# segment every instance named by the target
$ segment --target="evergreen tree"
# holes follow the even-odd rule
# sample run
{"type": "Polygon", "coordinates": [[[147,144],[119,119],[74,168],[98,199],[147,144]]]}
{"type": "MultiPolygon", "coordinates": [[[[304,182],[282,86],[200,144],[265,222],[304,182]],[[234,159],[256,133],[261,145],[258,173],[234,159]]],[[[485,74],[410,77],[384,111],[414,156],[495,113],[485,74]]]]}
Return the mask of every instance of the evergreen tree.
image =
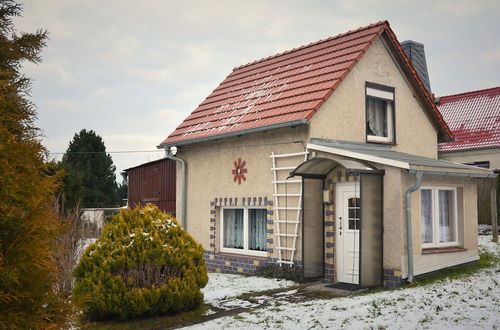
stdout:
{"type": "Polygon", "coordinates": [[[118,187],[117,191],[120,203],[123,204],[123,202],[128,196],[128,185],[125,181],[118,185],[118,187]]]}
{"type": "Polygon", "coordinates": [[[30,80],[20,72],[24,61],[38,63],[40,51],[45,45],[48,32],[39,30],[35,33],[17,33],[11,18],[20,15],[22,10],[20,5],[10,0],[0,0],[0,6],[0,328],[43,328],[61,326],[65,318],[65,299],[54,290],[58,275],[53,252],[57,235],[61,232],[61,226],[53,210],[52,198],[57,185],[56,176],[49,176],[47,166],[44,162],[46,151],[40,141],[39,130],[35,127],[36,109],[27,97],[30,89],[30,80]]]}
{"type": "Polygon", "coordinates": [[[79,202],[81,207],[112,207],[119,206],[120,202],[117,190],[118,188],[116,181],[115,170],[111,156],[106,153],[106,148],[101,137],[92,130],[82,129],[79,133],[75,134],[63,158],[61,166],[69,174],[63,179],[64,186],[62,190],[67,208],[71,208],[79,202]]]}

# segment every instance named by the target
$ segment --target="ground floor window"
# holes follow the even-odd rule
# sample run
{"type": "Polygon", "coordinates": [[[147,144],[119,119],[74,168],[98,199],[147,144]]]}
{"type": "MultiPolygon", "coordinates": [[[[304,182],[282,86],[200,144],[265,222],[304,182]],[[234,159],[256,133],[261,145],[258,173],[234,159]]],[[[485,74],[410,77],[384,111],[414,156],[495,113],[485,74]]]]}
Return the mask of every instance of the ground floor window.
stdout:
{"type": "Polygon", "coordinates": [[[424,187],[420,189],[421,205],[421,239],[423,248],[438,247],[454,246],[458,245],[457,214],[457,192],[455,188],[439,187],[424,187]]]}
{"type": "Polygon", "coordinates": [[[266,256],[266,228],[267,210],[262,208],[223,208],[221,219],[221,251],[225,252],[266,256]]]}

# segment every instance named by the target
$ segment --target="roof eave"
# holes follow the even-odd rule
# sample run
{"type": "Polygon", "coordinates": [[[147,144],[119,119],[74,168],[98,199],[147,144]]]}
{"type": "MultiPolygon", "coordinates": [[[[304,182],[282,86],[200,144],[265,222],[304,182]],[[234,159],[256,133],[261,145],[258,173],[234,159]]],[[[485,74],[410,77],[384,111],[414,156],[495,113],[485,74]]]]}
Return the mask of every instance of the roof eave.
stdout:
{"type": "Polygon", "coordinates": [[[431,170],[427,170],[415,169],[411,168],[409,171],[410,174],[415,174],[418,172],[423,172],[423,173],[428,175],[445,176],[464,177],[475,178],[495,178],[498,176],[493,171],[490,173],[468,172],[463,171],[457,172],[459,171],[453,171],[431,170]]]}
{"type": "Polygon", "coordinates": [[[270,130],[301,125],[307,124],[309,120],[302,119],[281,123],[253,128],[237,131],[225,133],[218,135],[209,136],[200,138],[168,143],[163,143],[157,146],[158,149],[163,149],[174,146],[183,146],[196,143],[207,142],[224,138],[265,131],[270,130]]]}
{"type": "Polygon", "coordinates": [[[123,170],[122,172],[127,172],[131,170],[139,168],[144,166],[151,165],[158,162],[167,161],[172,161],[168,158],[164,157],[156,160],[146,162],[123,170]]]}
{"type": "Polygon", "coordinates": [[[497,146],[492,146],[473,148],[474,147],[460,149],[446,150],[440,150],[438,147],[438,153],[456,153],[463,152],[482,151],[492,149],[500,149],[500,145],[495,145],[497,146]]]}
{"type": "Polygon", "coordinates": [[[497,176],[493,171],[472,166],[468,169],[459,169],[445,168],[434,166],[427,166],[415,165],[408,162],[400,161],[380,156],[371,155],[361,152],[326,146],[312,143],[308,143],[306,147],[309,149],[333,154],[379,164],[398,168],[409,171],[409,173],[423,172],[428,175],[451,176],[456,176],[476,178],[493,178],[497,176]]]}

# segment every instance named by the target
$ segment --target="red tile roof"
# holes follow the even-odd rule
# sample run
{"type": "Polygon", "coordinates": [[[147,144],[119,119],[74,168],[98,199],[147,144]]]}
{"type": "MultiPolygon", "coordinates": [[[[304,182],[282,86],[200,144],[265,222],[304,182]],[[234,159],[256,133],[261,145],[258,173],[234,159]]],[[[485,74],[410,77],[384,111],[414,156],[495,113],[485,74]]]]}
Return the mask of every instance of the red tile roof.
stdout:
{"type": "Polygon", "coordinates": [[[228,135],[237,135],[254,131],[307,123],[379,36],[386,31],[400,55],[423,92],[429,106],[431,117],[446,137],[452,135],[431,98],[396,38],[387,21],[384,21],[297,48],[235,68],[217,88],[194,110],[161,145],[180,145],[228,135]]]}
{"type": "Polygon", "coordinates": [[[443,143],[439,144],[439,151],[461,151],[500,147],[500,87],[493,88],[447,96],[441,97],[438,108],[455,136],[457,142],[443,143]]]}

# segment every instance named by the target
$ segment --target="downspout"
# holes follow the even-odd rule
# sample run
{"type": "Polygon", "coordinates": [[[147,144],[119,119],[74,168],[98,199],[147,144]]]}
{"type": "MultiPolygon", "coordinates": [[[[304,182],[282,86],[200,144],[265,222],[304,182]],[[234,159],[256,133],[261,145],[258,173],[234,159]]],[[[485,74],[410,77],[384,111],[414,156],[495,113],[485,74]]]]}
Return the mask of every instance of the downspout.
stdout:
{"type": "Polygon", "coordinates": [[[182,159],[171,154],[171,150],[169,149],[170,150],[166,150],[166,156],[167,158],[175,161],[181,164],[182,170],[182,177],[181,182],[182,192],[182,216],[180,220],[181,222],[182,227],[187,231],[187,220],[186,213],[187,205],[186,207],[187,201],[187,187],[186,180],[187,182],[186,169],[186,162],[182,159]]]}
{"type": "Polygon", "coordinates": [[[413,266],[413,249],[412,228],[411,205],[411,194],[420,188],[422,182],[423,172],[419,171],[415,173],[416,180],[415,184],[408,189],[405,194],[405,213],[406,223],[407,245],[408,267],[408,282],[411,283],[413,282],[414,271],[413,266]]]}

